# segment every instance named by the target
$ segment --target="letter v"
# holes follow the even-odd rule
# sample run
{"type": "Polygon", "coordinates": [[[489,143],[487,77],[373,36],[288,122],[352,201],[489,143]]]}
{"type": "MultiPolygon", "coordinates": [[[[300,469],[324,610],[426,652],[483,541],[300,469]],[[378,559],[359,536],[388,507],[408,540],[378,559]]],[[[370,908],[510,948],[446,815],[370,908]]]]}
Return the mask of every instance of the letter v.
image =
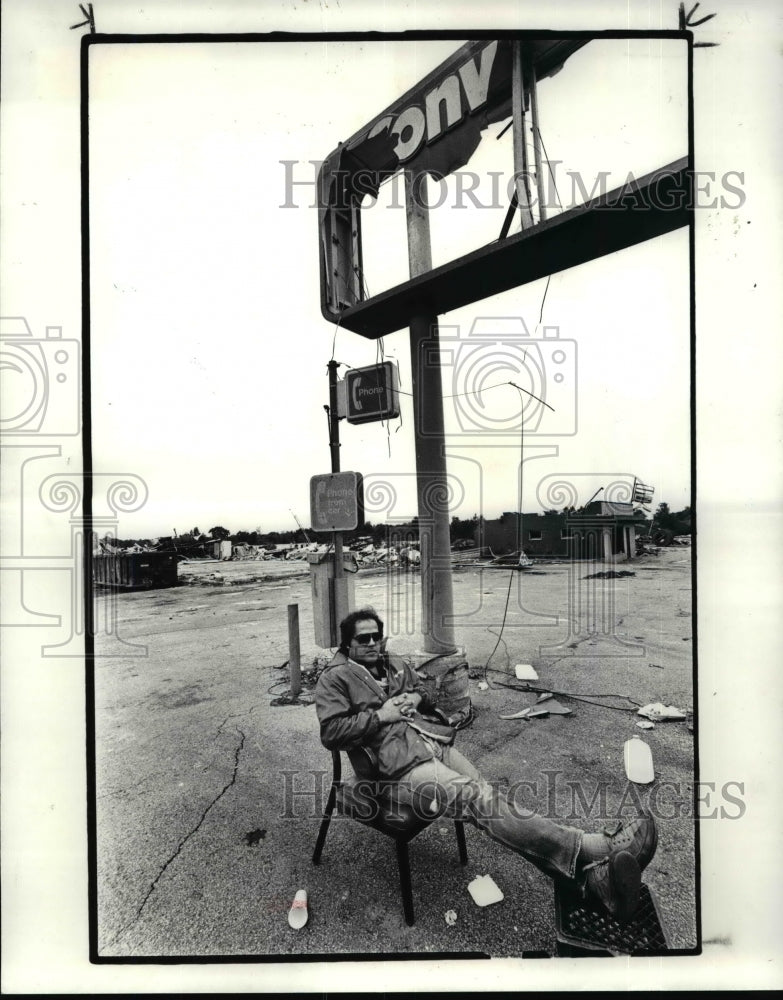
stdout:
{"type": "Polygon", "coordinates": [[[474,59],[471,59],[458,69],[461,78],[471,112],[475,111],[485,103],[487,99],[488,89],[491,73],[497,49],[497,41],[493,41],[482,50],[480,56],[480,69],[477,73],[474,59]]]}

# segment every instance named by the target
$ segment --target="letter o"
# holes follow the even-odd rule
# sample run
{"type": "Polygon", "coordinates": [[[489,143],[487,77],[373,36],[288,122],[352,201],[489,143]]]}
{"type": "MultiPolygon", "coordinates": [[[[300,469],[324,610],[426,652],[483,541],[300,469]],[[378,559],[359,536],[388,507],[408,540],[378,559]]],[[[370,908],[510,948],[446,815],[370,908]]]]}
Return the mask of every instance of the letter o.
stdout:
{"type": "Polygon", "coordinates": [[[398,141],[394,151],[402,163],[416,153],[424,138],[426,121],[423,111],[415,105],[403,111],[397,119],[391,132],[399,136],[398,141]],[[409,127],[412,131],[410,137],[403,142],[402,132],[409,127]]]}

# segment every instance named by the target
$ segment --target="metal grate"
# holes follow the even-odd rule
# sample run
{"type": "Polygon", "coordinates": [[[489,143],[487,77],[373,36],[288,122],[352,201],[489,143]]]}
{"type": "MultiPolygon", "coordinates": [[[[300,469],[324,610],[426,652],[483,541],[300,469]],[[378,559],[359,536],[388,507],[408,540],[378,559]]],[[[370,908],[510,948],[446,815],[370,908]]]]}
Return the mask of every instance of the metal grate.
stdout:
{"type": "Polygon", "coordinates": [[[624,925],[614,920],[600,904],[591,898],[582,898],[579,891],[565,884],[557,885],[555,892],[556,928],[559,950],[565,954],[570,950],[632,955],[660,953],[669,949],[666,933],[661,923],[656,900],[649,887],[642,882],[639,908],[631,921],[624,925]]]}

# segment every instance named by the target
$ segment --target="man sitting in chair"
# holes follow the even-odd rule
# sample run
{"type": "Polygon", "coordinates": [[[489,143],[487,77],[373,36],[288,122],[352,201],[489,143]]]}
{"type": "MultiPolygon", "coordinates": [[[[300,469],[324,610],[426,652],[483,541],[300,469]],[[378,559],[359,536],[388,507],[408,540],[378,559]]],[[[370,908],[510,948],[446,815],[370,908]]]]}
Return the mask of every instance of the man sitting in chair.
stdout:
{"type": "Polygon", "coordinates": [[[398,781],[400,800],[420,809],[423,797],[437,804],[439,812],[451,818],[467,820],[501,843],[522,855],[550,877],[577,880],[620,922],[628,922],[638,906],[642,872],[656,852],[657,832],[653,816],[646,814],[618,826],[614,832],[597,834],[566,826],[510,803],[504,795],[490,785],[458,750],[416,727],[419,710],[432,711],[423,682],[411,667],[397,657],[385,653],[382,620],[370,607],[349,614],[340,624],[341,646],[318,680],[315,697],[321,740],[326,749],[349,751],[365,747],[376,762],[378,778],[398,781]]]}

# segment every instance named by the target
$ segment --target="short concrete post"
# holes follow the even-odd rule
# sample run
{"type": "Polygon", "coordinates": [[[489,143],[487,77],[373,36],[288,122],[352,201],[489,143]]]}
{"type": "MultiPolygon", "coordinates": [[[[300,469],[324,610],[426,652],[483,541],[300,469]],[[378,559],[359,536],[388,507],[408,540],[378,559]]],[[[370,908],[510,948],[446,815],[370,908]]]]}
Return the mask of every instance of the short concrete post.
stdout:
{"type": "Polygon", "coordinates": [[[300,644],[298,604],[288,604],[288,632],[289,654],[289,663],[292,698],[298,698],[301,689],[300,644]]]}

